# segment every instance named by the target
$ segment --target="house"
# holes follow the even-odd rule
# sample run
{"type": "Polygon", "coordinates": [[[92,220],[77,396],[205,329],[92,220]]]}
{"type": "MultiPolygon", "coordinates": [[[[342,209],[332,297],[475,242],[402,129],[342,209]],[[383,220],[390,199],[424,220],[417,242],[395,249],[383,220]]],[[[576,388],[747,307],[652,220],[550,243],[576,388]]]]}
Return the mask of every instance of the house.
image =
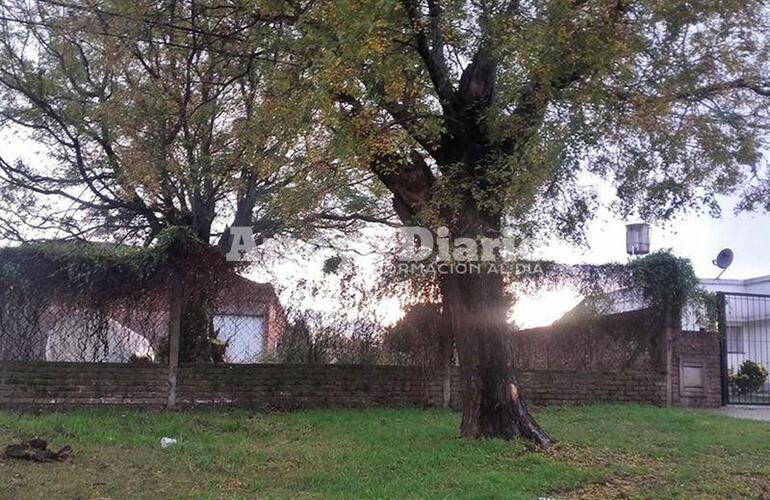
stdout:
{"type": "MultiPolygon", "coordinates": [[[[89,313],[69,311],[66,315],[62,315],[59,321],[52,322],[40,332],[40,345],[44,345],[44,356],[40,360],[74,362],[110,362],[115,363],[128,362],[132,356],[154,360],[156,352],[148,338],[113,319],[106,318],[97,325],[90,321],[89,313]]],[[[18,360],[36,360],[34,356],[25,357],[13,356],[18,360]]],[[[6,350],[4,354],[11,354],[13,350],[6,350]]]]}
{"type": "Polygon", "coordinates": [[[213,318],[214,329],[217,333],[217,338],[226,343],[225,361],[232,363],[253,363],[258,361],[266,354],[274,351],[282,337],[286,326],[286,318],[283,309],[272,285],[265,283],[258,283],[233,273],[228,279],[228,283],[225,287],[215,303],[213,318]]]}
{"type": "Polygon", "coordinates": [[[747,279],[700,279],[699,282],[702,288],[708,291],[714,292],[737,293],[743,293],[763,295],[770,295],[770,275],[747,279]]]}
{"type": "MultiPolygon", "coordinates": [[[[116,299],[104,304],[88,306],[61,302],[49,303],[42,297],[14,297],[0,305],[0,360],[13,361],[113,362],[122,363],[137,358],[155,360],[168,350],[169,302],[167,293],[162,288],[135,298],[116,299]]],[[[212,326],[219,344],[223,347],[223,361],[231,363],[254,363],[276,348],[285,328],[286,318],[272,284],[253,282],[233,272],[229,272],[217,279],[217,294],[212,303],[212,326]]]]}
{"type": "MultiPolygon", "coordinates": [[[[602,295],[585,299],[561,317],[557,322],[563,322],[575,317],[580,317],[591,314],[596,315],[607,315],[640,310],[649,306],[638,290],[623,289],[609,292],[602,295]]],[[[715,293],[754,295],[770,295],[770,275],[748,279],[698,279],[700,288],[708,292],[715,293]]],[[[703,320],[693,310],[684,309],[682,320],[682,329],[696,331],[706,329],[706,325],[701,324],[703,320]]],[[[751,322],[752,320],[765,318],[761,311],[748,309],[742,312],[745,321],[751,322]]],[[[728,296],[728,308],[738,309],[740,305],[728,296]]]]}

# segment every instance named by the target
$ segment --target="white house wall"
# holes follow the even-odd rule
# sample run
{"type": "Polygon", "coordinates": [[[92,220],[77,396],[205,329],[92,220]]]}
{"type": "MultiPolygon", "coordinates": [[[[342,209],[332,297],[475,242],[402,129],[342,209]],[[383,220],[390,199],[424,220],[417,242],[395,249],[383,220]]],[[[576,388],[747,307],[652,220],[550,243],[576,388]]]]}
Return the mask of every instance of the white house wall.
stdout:
{"type": "Polygon", "coordinates": [[[743,280],[731,280],[727,279],[723,280],[703,279],[699,281],[701,287],[705,290],[712,292],[739,293],[745,293],[765,295],[770,295],[770,275],[761,277],[743,280]]]}
{"type": "Polygon", "coordinates": [[[129,361],[132,355],[154,359],[154,352],[148,339],[132,330],[111,319],[107,320],[103,328],[95,329],[85,316],[75,313],[64,320],[58,322],[49,330],[45,350],[45,357],[47,361],[81,362],[107,362],[124,363],[129,361]]]}

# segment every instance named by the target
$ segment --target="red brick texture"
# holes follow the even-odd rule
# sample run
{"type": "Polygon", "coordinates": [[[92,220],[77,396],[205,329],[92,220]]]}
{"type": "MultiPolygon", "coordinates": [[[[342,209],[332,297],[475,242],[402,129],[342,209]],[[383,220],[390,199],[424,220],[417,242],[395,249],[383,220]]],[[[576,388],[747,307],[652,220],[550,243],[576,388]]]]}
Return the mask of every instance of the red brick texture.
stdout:
{"type": "Polygon", "coordinates": [[[75,406],[101,404],[115,404],[159,407],[166,403],[168,386],[167,377],[167,369],[156,365],[142,367],[126,364],[91,363],[29,362],[2,362],[0,366],[0,403],[4,406],[41,406],[54,405],[75,406]]]}
{"type": "Polygon", "coordinates": [[[587,372],[565,371],[527,371],[519,374],[523,395],[533,404],[542,406],[551,405],[567,405],[614,402],[621,402],[650,404],[664,406],[666,392],[665,377],[658,373],[632,372],[587,372]]]}
{"type": "Polygon", "coordinates": [[[692,332],[672,331],[670,341],[666,340],[665,331],[650,331],[651,319],[649,311],[635,311],[628,313],[616,314],[585,321],[576,321],[517,332],[514,338],[515,363],[519,370],[523,394],[535,404],[579,404],[595,402],[636,402],[665,406],[669,404],[669,383],[670,387],[670,404],[674,406],[717,407],[721,405],[720,345],[718,335],[710,332],[692,332]],[[681,377],[688,370],[691,378],[681,377]]]}
{"type": "Polygon", "coordinates": [[[514,333],[514,348],[515,364],[520,371],[538,371],[619,372],[630,370],[652,370],[663,371],[664,348],[662,335],[650,331],[652,322],[649,311],[635,311],[583,320],[558,323],[545,327],[522,330],[514,333]]]}
{"type": "Polygon", "coordinates": [[[671,371],[672,393],[672,405],[677,406],[700,407],[712,408],[721,406],[720,340],[718,333],[706,332],[693,332],[684,331],[675,333],[672,339],[672,367],[671,371]],[[688,387],[686,381],[681,379],[682,371],[688,367],[701,371],[702,379],[699,387],[688,387]]]}
{"type": "MultiPolygon", "coordinates": [[[[571,324],[521,332],[515,340],[522,393],[535,405],[587,404],[597,402],[631,402],[666,406],[669,401],[669,382],[671,405],[712,407],[720,405],[720,352],[718,335],[705,332],[673,332],[670,345],[655,336],[639,335],[639,316],[619,315],[586,325],[571,324]],[[667,370],[665,361],[668,353],[671,361],[667,370]]],[[[443,400],[443,373],[427,368],[398,366],[181,364],[178,371],[176,400],[179,407],[212,406],[220,405],[271,408],[304,408],[350,406],[439,406],[443,400]]],[[[1,362],[0,367],[0,406],[33,406],[130,405],[162,408],[167,402],[168,370],[158,365],[21,362],[1,362]]],[[[451,383],[452,404],[459,403],[460,382],[456,370],[451,383]]]]}
{"type": "Polygon", "coordinates": [[[437,371],[416,367],[392,366],[315,365],[293,365],[265,364],[261,365],[182,365],[179,371],[177,399],[181,406],[229,405],[291,409],[298,408],[388,406],[440,406],[442,399],[442,376],[437,371]]]}
{"type": "MultiPolygon", "coordinates": [[[[440,406],[442,401],[442,378],[439,373],[418,367],[326,365],[270,365],[182,364],[179,369],[177,383],[177,407],[186,407],[219,405],[285,409],[327,407],[408,406],[440,406]]],[[[44,407],[49,406],[122,405],[163,408],[167,400],[167,370],[157,365],[142,367],[125,364],[58,363],[25,363],[3,363],[0,369],[0,405],[5,407],[24,406],[44,407]]]]}

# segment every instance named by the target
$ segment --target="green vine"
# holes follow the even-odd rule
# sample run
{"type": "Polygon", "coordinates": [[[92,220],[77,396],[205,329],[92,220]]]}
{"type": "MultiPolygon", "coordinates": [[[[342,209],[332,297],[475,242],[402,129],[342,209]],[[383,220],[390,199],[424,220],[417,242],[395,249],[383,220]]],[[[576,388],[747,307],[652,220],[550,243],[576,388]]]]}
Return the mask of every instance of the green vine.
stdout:
{"type": "Polygon", "coordinates": [[[670,250],[660,250],[627,264],[627,272],[621,278],[621,283],[630,290],[638,290],[643,300],[656,315],[661,318],[669,317],[678,322],[681,318],[685,308],[689,306],[699,321],[706,318],[711,326],[716,322],[716,296],[701,289],[698,285],[698,279],[689,259],[678,257],[672,254],[670,250]]]}
{"type": "Polygon", "coordinates": [[[224,260],[218,252],[197,238],[188,227],[172,227],[161,232],[153,246],[145,248],[74,241],[47,241],[0,249],[0,289],[2,294],[32,292],[37,296],[55,297],[65,300],[88,300],[99,302],[120,297],[140,296],[148,289],[167,285],[170,279],[184,278],[202,286],[210,282],[214,271],[224,266],[224,260]]]}
{"type": "Polygon", "coordinates": [[[543,289],[552,290],[568,285],[575,289],[586,298],[580,310],[574,310],[570,318],[611,313],[617,309],[617,300],[632,300],[634,306],[650,310],[659,327],[668,319],[678,322],[685,310],[692,312],[699,323],[705,323],[712,329],[716,323],[717,309],[716,296],[699,288],[697,277],[688,259],[675,256],[670,250],[661,250],[626,263],[564,265],[550,261],[528,262],[530,267],[536,266],[543,272],[536,274],[517,276],[512,280],[512,287],[519,292],[528,293],[543,289]],[[621,297],[612,296],[619,292],[621,297]]]}

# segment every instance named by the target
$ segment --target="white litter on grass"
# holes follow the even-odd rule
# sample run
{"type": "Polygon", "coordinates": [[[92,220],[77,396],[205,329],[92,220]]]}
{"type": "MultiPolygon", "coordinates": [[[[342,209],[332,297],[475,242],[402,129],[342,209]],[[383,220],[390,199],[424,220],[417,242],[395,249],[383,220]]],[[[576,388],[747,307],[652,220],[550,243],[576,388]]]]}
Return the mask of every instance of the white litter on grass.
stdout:
{"type": "Polygon", "coordinates": [[[175,438],[163,437],[160,440],[161,447],[165,449],[165,448],[169,448],[178,442],[175,438]]]}

